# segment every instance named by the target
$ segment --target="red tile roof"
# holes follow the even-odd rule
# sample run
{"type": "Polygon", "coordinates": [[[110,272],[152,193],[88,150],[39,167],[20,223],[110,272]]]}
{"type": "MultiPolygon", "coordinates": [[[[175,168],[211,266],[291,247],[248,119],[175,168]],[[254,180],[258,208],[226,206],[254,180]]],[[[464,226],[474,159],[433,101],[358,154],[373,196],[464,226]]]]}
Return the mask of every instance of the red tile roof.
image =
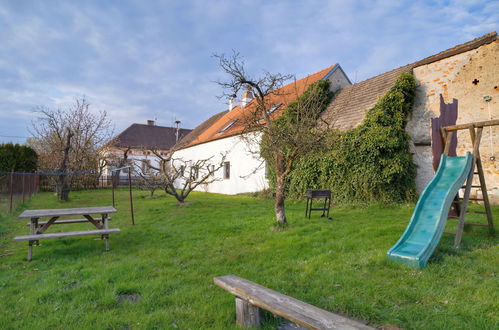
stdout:
{"type": "MultiPolygon", "coordinates": [[[[254,110],[256,106],[256,101],[254,100],[243,108],[239,105],[219,118],[208,127],[201,132],[197,137],[191,139],[187,145],[181,147],[184,148],[203,143],[240,134],[245,130],[243,125],[245,114],[254,110]]],[[[274,115],[279,115],[285,107],[299,96],[313,83],[324,78],[338,64],[335,64],[318,72],[288,84],[276,90],[275,94],[269,95],[269,100],[271,104],[282,104],[274,113],[274,115]]]]}

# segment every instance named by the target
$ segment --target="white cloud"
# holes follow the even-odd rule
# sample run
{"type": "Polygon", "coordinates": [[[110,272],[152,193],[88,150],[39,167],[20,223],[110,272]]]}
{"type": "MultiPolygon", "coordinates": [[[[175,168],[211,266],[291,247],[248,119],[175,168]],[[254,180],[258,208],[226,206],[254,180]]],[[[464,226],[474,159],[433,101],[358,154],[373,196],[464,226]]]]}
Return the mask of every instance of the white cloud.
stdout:
{"type": "Polygon", "coordinates": [[[304,76],[338,62],[353,79],[360,80],[408,63],[497,29],[499,22],[499,1],[441,1],[431,2],[409,1],[339,1],[232,1],[226,0],[213,2],[195,1],[157,3],[137,1],[125,1],[114,3],[97,1],[83,2],[54,1],[51,6],[37,2],[27,2],[21,5],[13,1],[0,4],[0,76],[0,117],[8,119],[8,124],[0,123],[0,134],[25,126],[35,106],[61,107],[79,96],[86,95],[95,110],[108,110],[119,131],[132,123],[158,118],[158,123],[171,124],[173,118],[181,119],[184,127],[192,127],[225,108],[225,100],[217,100],[222,90],[213,82],[224,77],[211,53],[229,53],[233,48],[245,56],[248,70],[256,75],[266,70],[304,76]]]}

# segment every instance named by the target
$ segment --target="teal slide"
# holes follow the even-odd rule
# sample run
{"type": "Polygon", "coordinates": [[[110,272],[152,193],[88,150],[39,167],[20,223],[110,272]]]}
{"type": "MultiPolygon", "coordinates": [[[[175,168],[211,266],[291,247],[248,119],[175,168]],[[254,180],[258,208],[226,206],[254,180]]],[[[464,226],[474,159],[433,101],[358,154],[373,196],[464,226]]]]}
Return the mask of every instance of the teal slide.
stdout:
{"type": "Polygon", "coordinates": [[[432,254],[439,242],[444,230],[450,207],[454,198],[466,180],[471,169],[474,158],[468,151],[465,157],[450,157],[442,155],[439,167],[434,177],[422,193],[417,203],[411,219],[405,231],[399,240],[387,253],[388,258],[412,267],[423,268],[432,254]]]}

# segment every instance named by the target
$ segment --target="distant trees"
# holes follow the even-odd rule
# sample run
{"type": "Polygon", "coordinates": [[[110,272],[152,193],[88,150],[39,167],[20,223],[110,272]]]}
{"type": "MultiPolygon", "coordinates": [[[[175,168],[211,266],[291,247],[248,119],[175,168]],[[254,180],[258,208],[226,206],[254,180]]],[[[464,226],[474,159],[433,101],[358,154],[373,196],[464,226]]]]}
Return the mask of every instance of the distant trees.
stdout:
{"type": "Polygon", "coordinates": [[[28,172],[32,172],[36,171],[37,167],[38,156],[35,150],[29,146],[10,143],[0,144],[0,172],[5,171],[28,172]]]}
{"type": "MultiPolygon", "coordinates": [[[[52,109],[45,107],[40,107],[35,111],[39,116],[37,120],[32,123],[31,132],[34,138],[29,142],[39,155],[39,168],[43,171],[50,171],[59,173],[55,182],[57,195],[60,200],[67,200],[70,192],[70,176],[67,172],[96,170],[105,165],[100,159],[101,155],[99,150],[113,135],[111,123],[105,111],[94,113],[90,111],[90,105],[85,98],[76,98],[72,105],[64,109],[52,109]]],[[[97,177],[100,173],[92,174],[97,177]]]]}

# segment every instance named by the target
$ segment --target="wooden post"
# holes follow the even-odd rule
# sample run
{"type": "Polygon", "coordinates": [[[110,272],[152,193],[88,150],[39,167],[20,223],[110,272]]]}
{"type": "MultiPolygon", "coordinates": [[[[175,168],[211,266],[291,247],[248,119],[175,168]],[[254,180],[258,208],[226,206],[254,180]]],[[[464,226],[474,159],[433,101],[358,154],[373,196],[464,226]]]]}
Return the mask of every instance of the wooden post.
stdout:
{"type": "Polygon", "coordinates": [[[449,152],[452,139],[452,137],[454,133],[453,131],[448,131],[447,134],[445,142],[444,150],[444,154],[448,156],[449,156],[449,152]]]}
{"type": "Polygon", "coordinates": [[[115,178],[115,174],[114,173],[116,172],[112,172],[111,176],[112,192],[112,204],[114,208],[115,206],[115,180],[116,182],[115,178]]]}
{"type": "Polygon", "coordinates": [[[30,235],[34,235],[37,229],[37,225],[35,228],[36,222],[36,218],[31,218],[30,225],[30,235]]]}
{"type": "Polygon", "coordinates": [[[467,181],[463,198],[463,202],[460,208],[459,220],[458,225],[456,232],[454,245],[457,249],[460,246],[466,213],[470,195],[474,172],[475,164],[476,159],[473,159],[471,168],[467,178],[467,181]]]}
{"type": "Polygon", "coordinates": [[[25,178],[26,174],[24,172],[22,175],[22,201],[24,204],[25,200],[25,178]]]}
{"type": "Polygon", "coordinates": [[[239,326],[244,327],[260,327],[260,309],[247,301],[236,297],[235,299],[236,307],[236,322],[239,326]]]}
{"type": "Polygon", "coordinates": [[[9,186],[10,192],[9,212],[10,213],[12,213],[13,205],[13,177],[14,173],[15,172],[11,171],[10,176],[10,182],[9,186]]]}
{"type": "Polygon", "coordinates": [[[487,219],[489,231],[491,234],[494,233],[493,219],[489,201],[487,188],[486,186],[486,182],[483,170],[483,168],[480,156],[479,151],[477,151],[477,161],[476,159],[477,165],[477,170],[479,178],[482,194],[483,201],[487,219]]]}
{"type": "Polygon", "coordinates": [[[134,213],[133,204],[132,191],[131,174],[131,167],[129,167],[128,172],[129,190],[130,208],[131,211],[132,225],[134,225],[134,213]]]}
{"type": "MultiPolygon", "coordinates": [[[[465,217],[469,200],[473,178],[475,167],[478,163],[480,159],[479,148],[483,130],[483,127],[478,127],[476,133],[473,125],[469,129],[471,139],[473,147],[473,159],[471,169],[467,179],[467,182],[463,198],[463,202],[461,206],[461,209],[458,226],[456,232],[455,240],[454,244],[457,249],[460,245],[465,222],[465,217]]],[[[480,172],[480,169],[477,170],[480,172]]]]}

